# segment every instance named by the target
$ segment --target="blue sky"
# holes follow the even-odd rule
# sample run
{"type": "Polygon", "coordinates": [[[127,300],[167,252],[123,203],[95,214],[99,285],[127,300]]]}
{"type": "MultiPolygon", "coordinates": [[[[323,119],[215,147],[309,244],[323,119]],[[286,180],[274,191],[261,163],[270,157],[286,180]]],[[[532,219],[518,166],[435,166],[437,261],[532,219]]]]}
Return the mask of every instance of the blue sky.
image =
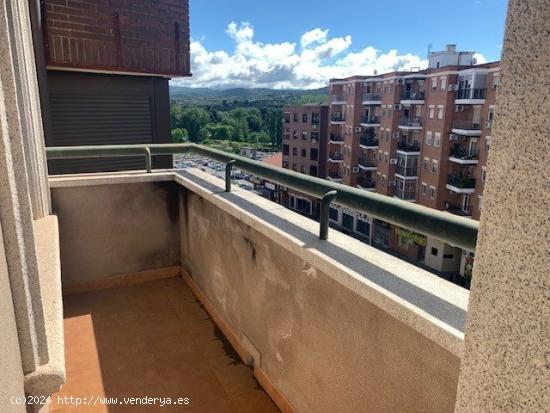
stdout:
{"type": "Polygon", "coordinates": [[[429,43],[433,44],[433,50],[441,50],[446,43],[456,43],[459,50],[476,50],[479,54],[478,61],[491,61],[500,59],[507,0],[462,0],[372,1],[368,0],[341,2],[321,0],[282,0],[276,1],[230,0],[190,0],[191,49],[193,78],[183,81],[184,85],[223,87],[239,86],[250,87],[301,87],[310,88],[324,86],[330,77],[358,74],[373,74],[368,72],[407,68],[424,65],[429,43]]]}

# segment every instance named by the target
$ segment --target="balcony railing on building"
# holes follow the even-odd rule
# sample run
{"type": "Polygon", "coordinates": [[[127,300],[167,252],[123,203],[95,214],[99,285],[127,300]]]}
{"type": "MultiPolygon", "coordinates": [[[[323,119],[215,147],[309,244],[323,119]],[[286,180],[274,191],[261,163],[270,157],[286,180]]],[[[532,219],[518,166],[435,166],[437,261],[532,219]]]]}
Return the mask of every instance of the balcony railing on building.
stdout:
{"type": "Polygon", "coordinates": [[[401,100],[408,100],[412,101],[419,100],[419,101],[424,100],[425,96],[424,92],[422,91],[404,91],[401,96],[401,100]]]}
{"type": "Polygon", "coordinates": [[[362,96],[362,102],[364,103],[375,102],[380,102],[381,100],[381,96],[377,94],[370,92],[364,92],[362,96]]]}
{"type": "Polygon", "coordinates": [[[465,130],[481,130],[481,129],[483,122],[482,120],[465,120],[457,119],[452,121],[452,128],[454,129],[465,130]]]}
{"type": "Polygon", "coordinates": [[[376,116],[366,116],[362,118],[361,123],[363,125],[378,125],[380,122],[378,117],[376,116]]]}
{"type": "Polygon", "coordinates": [[[411,142],[401,141],[402,142],[398,142],[397,149],[401,151],[408,152],[418,152],[420,151],[420,147],[419,142],[413,141],[415,142],[411,142]]]}
{"type": "Polygon", "coordinates": [[[344,143],[344,139],[341,136],[334,134],[331,133],[330,135],[329,142],[332,144],[342,144],[344,143]]]}
{"type": "Polygon", "coordinates": [[[342,177],[339,171],[329,171],[328,173],[328,177],[329,179],[337,182],[342,181],[342,177]]]}
{"type": "Polygon", "coordinates": [[[451,147],[449,152],[449,156],[453,158],[455,158],[463,160],[477,160],[478,158],[478,150],[474,148],[465,148],[458,145],[454,145],[456,146],[451,147]]]}
{"type": "Polygon", "coordinates": [[[375,189],[376,185],[375,181],[372,178],[364,176],[359,176],[357,179],[357,186],[362,189],[371,190],[375,189]]]}
{"type": "Polygon", "coordinates": [[[330,152],[329,155],[329,160],[332,161],[342,161],[343,159],[342,153],[340,152],[330,152]]]}
{"type": "Polygon", "coordinates": [[[345,117],[343,114],[339,113],[336,113],[331,115],[331,122],[345,122],[345,117]]]}
{"type": "Polygon", "coordinates": [[[401,165],[397,165],[396,174],[406,177],[414,177],[418,176],[418,167],[416,166],[413,167],[401,165]]]}
{"type": "Polygon", "coordinates": [[[476,180],[473,178],[466,176],[458,174],[452,174],[448,176],[448,182],[447,180],[448,185],[450,185],[457,188],[466,189],[474,189],[476,180]]]}
{"type": "Polygon", "coordinates": [[[379,145],[379,140],[375,137],[377,136],[369,135],[364,135],[360,137],[360,146],[363,147],[378,147],[379,145]]]}
{"type": "Polygon", "coordinates": [[[396,188],[395,195],[398,198],[405,200],[415,200],[416,198],[416,189],[406,189],[396,188]]]}
{"type": "Polygon", "coordinates": [[[399,120],[399,126],[406,127],[421,127],[422,125],[422,118],[420,117],[401,117],[399,120]]]}
{"type": "Polygon", "coordinates": [[[459,100],[469,100],[467,99],[476,100],[480,100],[485,99],[486,93],[486,89],[480,88],[463,88],[465,89],[461,89],[457,90],[456,95],[456,99],[459,100]]]}
{"type": "Polygon", "coordinates": [[[464,208],[464,205],[459,205],[452,203],[446,203],[444,210],[455,215],[466,217],[472,216],[472,213],[473,209],[471,204],[464,208]]]}
{"type": "Polygon", "coordinates": [[[358,161],[358,166],[363,169],[370,169],[374,168],[374,170],[377,166],[377,162],[376,159],[371,159],[364,157],[360,157],[358,161]]]}

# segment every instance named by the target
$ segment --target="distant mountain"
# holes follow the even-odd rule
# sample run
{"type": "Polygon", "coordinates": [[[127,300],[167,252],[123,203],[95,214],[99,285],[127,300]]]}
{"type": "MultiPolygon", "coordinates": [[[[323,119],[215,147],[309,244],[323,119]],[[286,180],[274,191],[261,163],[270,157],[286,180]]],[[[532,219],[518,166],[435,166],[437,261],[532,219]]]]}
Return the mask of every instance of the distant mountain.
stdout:
{"type": "Polygon", "coordinates": [[[260,88],[256,89],[239,88],[223,89],[201,88],[194,88],[170,85],[170,94],[173,101],[186,105],[214,105],[243,103],[247,105],[258,106],[279,106],[287,104],[320,103],[326,103],[328,92],[328,87],[318,89],[308,90],[286,89],[288,90],[260,88]]]}

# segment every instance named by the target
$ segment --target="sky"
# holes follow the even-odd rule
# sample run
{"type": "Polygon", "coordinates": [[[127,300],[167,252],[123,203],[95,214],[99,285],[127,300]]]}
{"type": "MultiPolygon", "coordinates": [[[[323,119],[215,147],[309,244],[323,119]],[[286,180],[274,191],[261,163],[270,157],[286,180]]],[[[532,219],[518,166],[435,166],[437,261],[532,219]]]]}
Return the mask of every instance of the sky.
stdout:
{"type": "Polygon", "coordinates": [[[507,4],[507,0],[418,0],[414,1],[390,0],[383,1],[361,0],[336,1],[314,0],[190,0],[191,58],[192,78],[172,80],[173,84],[194,87],[229,88],[233,87],[301,88],[311,89],[326,86],[329,79],[357,75],[370,75],[395,70],[407,70],[426,67],[428,48],[431,43],[433,51],[443,50],[447,43],[455,43],[458,50],[476,51],[478,63],[500,60],[507,4]]]}

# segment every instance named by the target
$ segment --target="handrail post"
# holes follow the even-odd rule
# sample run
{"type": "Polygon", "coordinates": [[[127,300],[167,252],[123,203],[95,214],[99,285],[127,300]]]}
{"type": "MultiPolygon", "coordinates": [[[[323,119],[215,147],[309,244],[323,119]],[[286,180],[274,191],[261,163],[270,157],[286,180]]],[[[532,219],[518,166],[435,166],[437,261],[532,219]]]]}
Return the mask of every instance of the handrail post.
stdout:
{"type": "Polygon", "coordinates": [[[333,190],[326,193],[321,200],[320,215],[320,229],[319,238],[322,240],[328,240],[329,217],[330,207],[330,203],[335,199],[337,195],[337,191],[333,190]]]}
{"type": "Polygon", "coordinates": [[[226,184],[225,188],[225,192],[231,192],[231,179],[232,169],[233,165],[237,162],[235,160],[231,160],[227,162],[225,169],[225,184],[226,184]]]}
{"type": "Polygon", "coordinates": [[[144,151],[145,153],[145,158],[147,174],[152,172],[152,166],[151,151],[149,147],[145,147],[144,151]]]}

